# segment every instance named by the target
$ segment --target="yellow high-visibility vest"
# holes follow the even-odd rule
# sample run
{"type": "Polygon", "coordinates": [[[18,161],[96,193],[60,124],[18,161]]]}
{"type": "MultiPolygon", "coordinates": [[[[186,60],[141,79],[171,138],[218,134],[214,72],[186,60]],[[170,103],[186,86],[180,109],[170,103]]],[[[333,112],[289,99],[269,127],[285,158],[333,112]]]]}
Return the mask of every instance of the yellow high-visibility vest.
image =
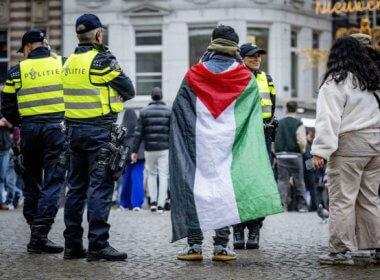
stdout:
{"type": "Polygon", "coordinates": [[[106,83],[116,77],[121,73],[113,71],[108,67],[106,69],[100,70],[91,69],[92,63],[99,50],[93,49],[87,52],[78,54],[73,54],[68,58],[63,67],[62,74],[62,78],[64,91],[65,117],[69,118],[80,119],[97,117],[109,114],[110,112],[117,113],[123,111],[123,104],[118,95],[117,91],[108,86],[106,83]],[[92,81],[92,75],[94,75],[96,81],[92,81]]]}
{"type": "Polygon", "coordinates": [[[257,74],[256,79],[260,94],[261,98],[262,116],[263,119],[268,119],[272,117],[272,107],[273,105],[270,96],[272,93],[274,96],[275,92],[272,83],[272,90],[270,87],[268,81],[267,76],[265,72],[262,71],[257,74]]]}
{"type": "Polygon", "coordinates": [[[21,87],[17,92],[17,99],[19,111],[21,117],[30,116],[53,113],[63,112],[64,110],[63,89],[61,75],[62,63],[62,59],[60,56],[50,57],[35,59],[26,59],[20,63],[21,87]]]}

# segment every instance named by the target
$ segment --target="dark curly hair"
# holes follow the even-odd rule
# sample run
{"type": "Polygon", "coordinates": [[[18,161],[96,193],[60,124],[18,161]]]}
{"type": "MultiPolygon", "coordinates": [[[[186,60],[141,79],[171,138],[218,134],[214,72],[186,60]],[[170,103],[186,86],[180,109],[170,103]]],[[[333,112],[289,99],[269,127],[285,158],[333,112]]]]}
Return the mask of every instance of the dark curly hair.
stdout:
{"type": "Polygon", "coordinates": [[[353,73],[354,78],[352,83],[354,88],[358,87],[362,90],[377,91],[380,87],[380,73],[374,61],[372,60],[364,46],[362,46],[358,40],[349,36],[344,36],[336,40],[331,48],[327,64],[327,70],[324,76],[321,86],[327,81],[333,80],[337,83],[344,81],[347,77],[349,72],[353,73]]]}

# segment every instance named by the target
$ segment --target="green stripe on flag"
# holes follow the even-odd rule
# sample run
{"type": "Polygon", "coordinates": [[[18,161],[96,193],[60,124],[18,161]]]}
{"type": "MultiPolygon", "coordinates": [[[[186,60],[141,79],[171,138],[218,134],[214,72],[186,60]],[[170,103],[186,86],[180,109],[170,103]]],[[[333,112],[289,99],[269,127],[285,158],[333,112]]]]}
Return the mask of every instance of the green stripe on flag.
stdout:
{"type": "Polygon", "coordinates": [[[254,77],[244,91],[236,101],[234,111],[236,127],[235,138],[233,146],[233,157],[231,167],[232,180],[240,219],[242,222],[251,220],[273,214],[279,213],[283,211],[277,187],[268,157],[265,141],[261,113],[260,97],[257,84],[254,77]]]}

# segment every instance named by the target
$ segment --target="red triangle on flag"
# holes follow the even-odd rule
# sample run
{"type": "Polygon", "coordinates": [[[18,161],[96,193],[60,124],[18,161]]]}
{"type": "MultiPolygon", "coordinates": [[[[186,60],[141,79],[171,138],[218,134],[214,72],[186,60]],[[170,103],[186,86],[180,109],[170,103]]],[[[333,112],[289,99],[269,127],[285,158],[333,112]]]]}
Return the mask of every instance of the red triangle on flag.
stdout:
{"type": "Polygon", "coordinates": [[[187,73],[185,78],[194,94],[199,98],[213,116],[215,119],[230,105],[239,97],[248,85],[252,78],[252,73],[247,68],[242,65],[237,66],[235,69],[220,73],[214,73],[210,71],[201,63],[199,63],[191,68],[187,73]]]}

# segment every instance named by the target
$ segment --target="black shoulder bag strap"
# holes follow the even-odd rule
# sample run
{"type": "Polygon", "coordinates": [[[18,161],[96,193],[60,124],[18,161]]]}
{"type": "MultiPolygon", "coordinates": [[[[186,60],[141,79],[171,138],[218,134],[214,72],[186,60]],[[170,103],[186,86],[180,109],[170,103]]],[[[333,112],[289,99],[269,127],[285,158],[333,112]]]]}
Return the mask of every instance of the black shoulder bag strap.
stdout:
{"type": "Polygon", "coordinates": [[[377,101],[379,106],[379,111],[380,109],[380,99],[378,95],[374,92],[373,93],[377,101]]]}

